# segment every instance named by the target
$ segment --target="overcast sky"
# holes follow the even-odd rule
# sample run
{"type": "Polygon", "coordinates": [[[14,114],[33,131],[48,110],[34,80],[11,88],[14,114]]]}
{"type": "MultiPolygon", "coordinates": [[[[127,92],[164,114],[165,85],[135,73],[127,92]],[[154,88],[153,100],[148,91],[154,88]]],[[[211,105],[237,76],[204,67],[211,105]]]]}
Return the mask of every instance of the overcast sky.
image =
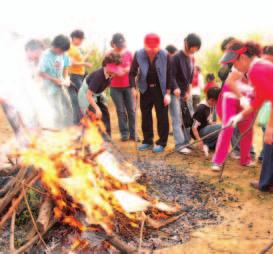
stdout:
{"type": "Polygon", "coordinates": [[[61,33],[68,34],[75,28],[80,28],[84,30],[88,38],[88,41],[97,44],[101,48],[108,46],[112,34],[116,32],[123,32],[127,40],[128,47],[133,50],[142,47],[143,37],[147,32],[156,32],[162,37],[162,47],[171,42],[181,48],[183,40],[187,33],[192,32],[198,33],[202,38],[204,47],[206,48],[218,42],[225,37],[230,35],[239,36],[247,36],[248,34],[259,33],[264,34],[266,41],[272,40],[273,27],[272,0],[186,0],[74,0],[7,0],[1,1],[0,26],[0,31],[5,31],[12,30],[24,35],[25,38],[38,37],[52,37],[57,34],[61,33]]]}

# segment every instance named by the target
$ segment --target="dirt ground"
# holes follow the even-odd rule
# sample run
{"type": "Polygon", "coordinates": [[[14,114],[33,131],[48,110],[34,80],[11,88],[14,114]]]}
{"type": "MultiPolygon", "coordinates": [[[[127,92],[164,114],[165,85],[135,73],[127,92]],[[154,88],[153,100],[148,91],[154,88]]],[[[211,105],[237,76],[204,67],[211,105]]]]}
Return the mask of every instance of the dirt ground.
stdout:
{"type": "MultiPolygon", "coordinates": [[[[238,201],[229,203],[229,207],[225,208],[220,208],[220,213],[224,218],[222,224],[210,226],[210,225],[192,232],[190,240],[182,245],[174,246],[170,248],[156,251],[157,254],[162,254],[201,253],[215,253],[250,254],[258,253],[273,240],[273,209],[272,194],[263,193],[250,188],[249,182],[254,179],[258,179],[261,166],[259,163],[256,168],[252,169],[245,168],[240,166],[237,161],[231,160],[227,162],[224,174],[224,181],[219,184],[218,177],[218,173],[211,172],[209,169],[209,160],[207,160],[201,155],[196,152],[191,155],[187,156],[176,154],[171,155],[166,159],[166,163],[173,165],[189,174],[197,176],[201,179],[214,184],[217,188],[222,189],[238,198],[238,201]]],[[[124,154],[129,155],[129,159],[134,160],[139,155],[143,160],[147,159],[162,160],[165,154],[173,150],[174,144],[172,135],[170,136],[168,146],[163,154],[156,155],[149,151],[137,154],[136,149],[135,142],[120,142],[115,111],[111,105],[110,110],[112,123],[113,139],[124,154]]],[[[13,135],[1,110],[0,112],[0,144],[6,141],[13,135]]],[[[256,127],[255,134],[255,149],[258,154],[262,143],[262,132],[256,127]]],[[[137,132],[141,133],[140,128],[140,123],[138,123],[139,127],[137,132]]],[[[273,253],[272,249],[267,253],[273,253]]]]}

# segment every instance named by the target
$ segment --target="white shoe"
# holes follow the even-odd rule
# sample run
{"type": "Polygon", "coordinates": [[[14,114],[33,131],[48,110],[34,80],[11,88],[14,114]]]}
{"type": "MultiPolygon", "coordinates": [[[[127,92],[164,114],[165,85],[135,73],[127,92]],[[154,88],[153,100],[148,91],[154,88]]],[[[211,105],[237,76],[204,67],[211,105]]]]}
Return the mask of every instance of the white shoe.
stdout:
{"type": "Polygon", "coordinates": [[[251,161],[244,165],[242,165],[246,167],[253,168],[257,166],[257,165],[255,161],[251,160],[251,161]]]}
{"type": "Polygon", "coordinates": [[[192,151],[188,148],[184,147],[186,148],[183,148],[177,151],[180,153],[186,155],[190,154],[192,151]]]}
{"type": "Polygon", "coordinates": [[[232,152],[230,156],[232,159],[239,160],[240,158],[240,154],[239,154],[236,152],[232,152]]]}
{"type": "Polygon", "coordinates": [[[220,165],[213,163],[211,167],[211,170],[217,172],[221,171],[222,165],[220,165]]]}

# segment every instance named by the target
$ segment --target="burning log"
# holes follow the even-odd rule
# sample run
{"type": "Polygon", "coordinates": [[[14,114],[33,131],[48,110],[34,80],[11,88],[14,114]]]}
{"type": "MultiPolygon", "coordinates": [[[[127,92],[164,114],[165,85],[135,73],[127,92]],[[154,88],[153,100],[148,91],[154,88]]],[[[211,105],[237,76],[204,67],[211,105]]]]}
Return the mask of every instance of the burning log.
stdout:
{"type": "Polygon", "coordinates": [[[39,212],[38,218],[36,222],[39,232],[44,233],[47,227],[48,227],[49,221],[52,215],[53,207],[53,203],[51,199],[47,197],[46,197],[41,206],[39,212]]]}

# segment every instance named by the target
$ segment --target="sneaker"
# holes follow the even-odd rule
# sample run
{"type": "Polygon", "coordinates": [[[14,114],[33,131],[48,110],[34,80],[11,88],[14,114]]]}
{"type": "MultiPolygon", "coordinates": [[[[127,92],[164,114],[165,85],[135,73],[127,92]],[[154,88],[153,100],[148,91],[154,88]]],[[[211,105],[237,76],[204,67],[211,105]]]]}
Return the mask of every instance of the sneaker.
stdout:
{"type": "Polygon", "coordinates": [[[240,158],[240,154],[237,152],[233,151],[230,156],[232,159],[239,160],[240,158]]]}
{"type": "Polygon", "coordinates": [[[186,155],[190,154],[192,152],[189,148],[185,147],[186,148],[182,148],[177,151],[180,153],[186,155]]]}
{"type": "Polygon", "coordinates": [[[148,150],[152,149],[152,145],[150,144],[140,144],[142,145],[138,146],[137,150],[142,151],[148,150]]]}
{"type": "Polygon", "coordinates": [[[219,165],[215,163],[213,163],[211,167],[211,170],[217,172],[221,171],[222,165],[219,165]]]}
{"type": "Polygon", "coordinates": [[[164,151],[164,147],[160,145],[156,145],[154,146],[152,151],[155,153],[159,153],[164,151]]]}
{"type": "Polygon", "coordinates": [[[243,166],[247,167],[252,168],[256,167],[256,162],[252,160],[251,161],[244,165],[243,166]]]}

